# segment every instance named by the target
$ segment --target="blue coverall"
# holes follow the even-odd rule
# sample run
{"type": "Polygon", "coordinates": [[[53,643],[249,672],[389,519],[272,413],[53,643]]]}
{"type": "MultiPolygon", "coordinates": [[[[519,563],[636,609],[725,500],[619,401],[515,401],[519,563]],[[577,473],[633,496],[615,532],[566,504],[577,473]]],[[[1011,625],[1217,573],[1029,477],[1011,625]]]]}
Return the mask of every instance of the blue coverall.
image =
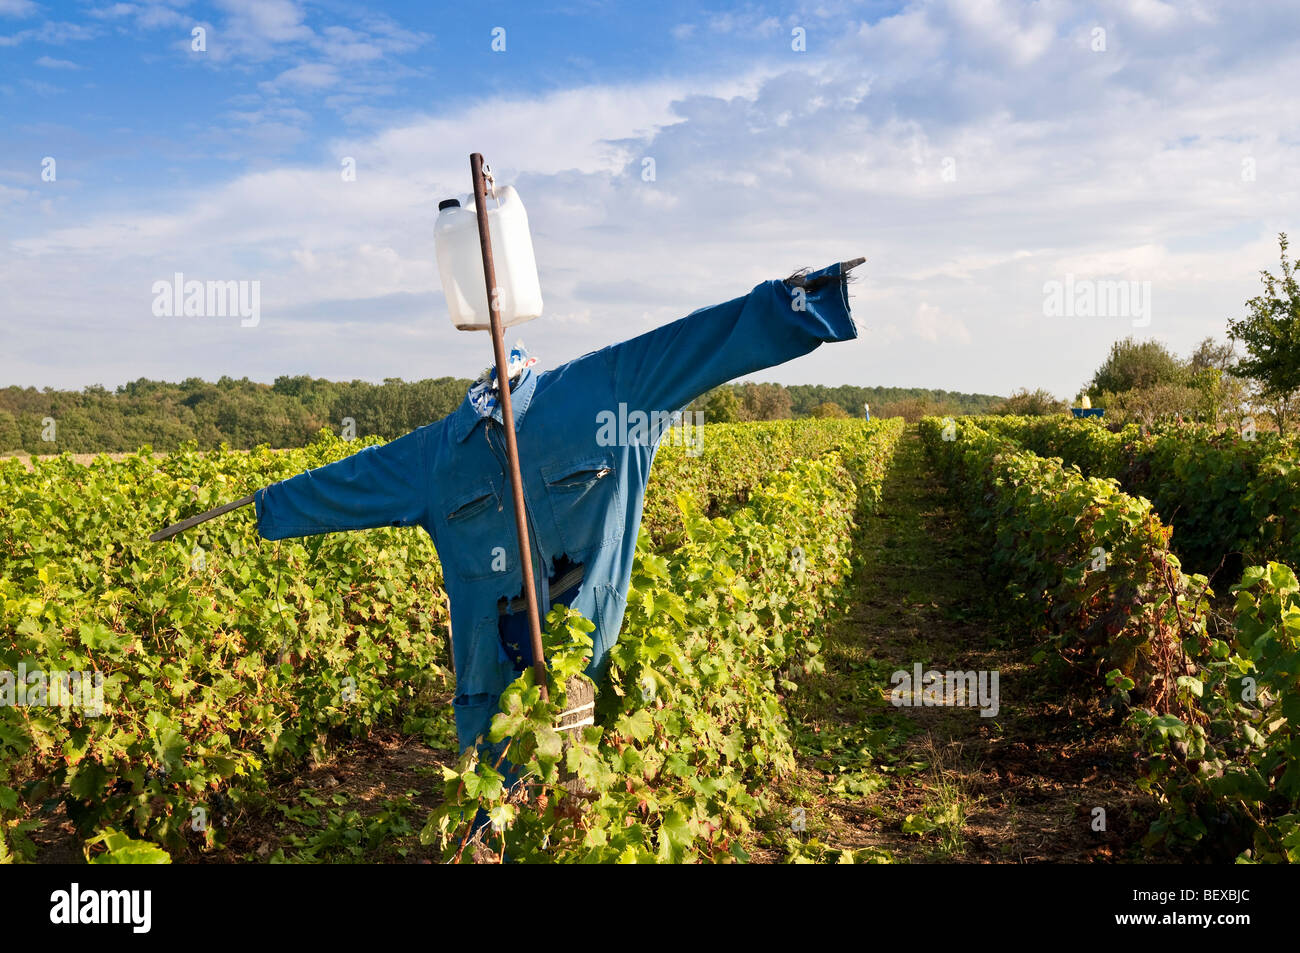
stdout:
{"type": "MultiPolygon", "coordinates": [[[[582,566],[581,583],[561,598],[595,623],[590,674],[597,679],[621,627],[647,482],[657,443],[597,422],[602,410],[622,420],[677,411],[716,385],[806,354],[824,342],[848,340],[857,336],[839,263],[806,276],[807,281],[832,279],[813,292],[776,279],[759,284],[749,294],[697,312],[621,343],[585,355],[542,374],[526,368],[511,391],[534,569],[543,614],[553,603],[551,584],[564,567],[582,566]]],[[[381,446],[368,447],[347,458],[258,490],[255,501],[259,532],[266,540],[386,526],[421,526],[431,535],[441,560],[450,604],[456,688],[453,705],[461,750],[486,735],[501,693],[530,660],[503,641],[499,600],[519,598],[523,590],[500,408],[482,417],[468,400],[450,415],[381,446]]]]}

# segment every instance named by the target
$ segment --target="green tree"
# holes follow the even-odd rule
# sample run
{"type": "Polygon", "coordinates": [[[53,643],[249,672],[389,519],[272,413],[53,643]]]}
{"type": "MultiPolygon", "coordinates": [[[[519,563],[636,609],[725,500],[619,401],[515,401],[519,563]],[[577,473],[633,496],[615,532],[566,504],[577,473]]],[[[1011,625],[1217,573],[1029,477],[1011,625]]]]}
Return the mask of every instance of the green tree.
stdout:
{"type": "Polygon", "coordinates": [[[10,412],[0,409],[0,452],[16,450],[21,449],[22,442],[21,435],[16,418],[10,412]]]}
{"type": "Polygon", "coordinates": [[[1237,359],[1235,347],[1232,341],[1217,342],[1213,336],[1208,336],[1200,341],[1188,360],[1188,367],[1194,373],[1209,370],[1217,370],[1226,374],[1233,369],[1237,359]]]}
{"type": "Polygon", "coordinates": [[[990,413],[1023,416],[1044,416],[1063,413],[1068,409],[1067,403],[1041,388],[1031,391],[1026,388],[1021,388],[991,409],[990,413]]]}
{"type": "Polygon", "coordinates": [[[926,416],[938,416],[962,412],[951,403],[946,401],[938,401],[927,396],[920,397],[908,397],[882,404],[878,412],[873,412],[873,418],[886,419],[894,417],[903,417],[906,422],[913,423],[926,416]]]}
{"type": "Polygon", "coordinates": [[[1175,354],[1157,340],[1139,341],[1129,337],[1113,344],[1106,360],[1096,371],[1086,391],[1093,399],[1106,394],[1119,394],[1131,390],[1149,388],[1159,384],[1182,384],[1185,374],[1184,365],[1175,354]]]}
{"type": "Polygon", "coordinates": [[[1150,425],[1158,422],[1187,421],[1197,416],[1202,407],[1203,392],[1197,388],[1177,383],[1159,383],[1149,387],[1135,388],[1117,395],[1108,395],[1107,408],[1107,420],[1118,423],[1136,422],[1150,425]]]}
{"type": "Polygon", "coordinates": [[[713,423],[733,423],[739,421],[741,411],[740,402],[733,388],[724,385],[713,390],[703,401],[703,409],[706,422],[713,423]]]}
{"type": "Polygon", "coordinates": [[[795,417],[809,416],[816,405],[828,401],[838,404],[851,417],[862,416],[864,403],[869,403],[874,410],[909,399],[920,398],[949,406],[952,412],[964,414],[984,414],[1005,398],[996,395],[974,394],[922,388],[840,385],[833,387],[818,385],[792,385],[785,387],[792,400],[792,411],[795,417]]]}
{"type": "Polygon", "coordinates": [[[738,387],[741,407],[741,420],[750,421],[788,419],[792,417],[792,400],[788,391],[781,384],[745,382],[738,387]]]}
{"type": "Polygon", "coordinates": [[[848,414],[843,407],[836,403],[830,401],[826,401],[814,406],[809,415],[816,418],[847,418],[848,414]]]}
{"type": "Polygon", "coordinates": [[[1281,272],[1278,277],[1266,270],[1260,271],[1265,292],[1247,301],[1248,315],[1241,320],[1229,320],[1228,331],[1230,339],[1243,343],[1246,353],[1237,364],[1237,373],[1255,383],[1259,395],[1270,409],[1281,433],[1294,409],[1300,390],[1300,284],[1296,283],[1295,266],[1287,257],[1288,242],[1286,234],[1279,234],[1281,272]]]}

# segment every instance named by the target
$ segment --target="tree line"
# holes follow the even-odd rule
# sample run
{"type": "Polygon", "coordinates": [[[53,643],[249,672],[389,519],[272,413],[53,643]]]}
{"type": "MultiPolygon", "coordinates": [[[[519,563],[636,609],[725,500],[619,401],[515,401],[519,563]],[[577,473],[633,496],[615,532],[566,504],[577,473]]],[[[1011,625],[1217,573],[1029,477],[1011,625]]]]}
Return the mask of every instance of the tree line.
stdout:
{"type": "Polygon", "coordinates": [[[141,379],[111,390],[95,385],[80,391],[10,387],[0,389],[0,452],[18,450],[34,453],[133,451],[147,445],[157,450],[173,450],[191,441],[201,449],[214,449],[223,444],[245,450],[263,443],[283,448],[304,446],[323,428],[342,434],[350,426],[356,436],[378,435],[390,439],[449,414],[465,396],[470,380],[447,377],[410,382],[389,378],[380,385],[364,381],[335,382],[303,376],[281,376],[272,385],[222,376],[215,384],[194,377],[178,383],[141,379]]]}
{"type": "MultiPolygon", "coordinates": [[[[140,379],[111,390],[95,384],[80,391],[10,387],[0,389],[0,452],[55,453],[131,452],[146,446],[165,452],[191,443],[201,449],[214,449],[224,444],[240,450],[264,444],[280,448],[300,447],[322,430],[391,439],[449,414],[462,402],[471,380],[448,377],[409,382],[393,378],[378,384],[363,381],[337,382],[305,376],[280,376],[272,385],[224,376],[214,383],[193,377],[179,383],[140,379]]],[[[812,416],[862,416],[864,404],[870,404],[873,417],[904,416],[911,420],[930,413],[985,413],[1002,399],[994,396],[918,388],[762,384],[746,382],[716,388],[688,408],[704,411],[707,422],[785,419],[812,416]]]]}
{"type": "Polygon", "coordinates": [[[783,385],[771,383],[741,382],[722,386],[702,396],[690,409],[704,411],[707,422],[738,422],[806,417],[862,417],[868,404],[873,417],[903,417],[910,422],[928,415],[959,414],[980,414],[992,412],[1005,401],[1001,396],[950,391],[939,389],[843,385],[783,385]]]}

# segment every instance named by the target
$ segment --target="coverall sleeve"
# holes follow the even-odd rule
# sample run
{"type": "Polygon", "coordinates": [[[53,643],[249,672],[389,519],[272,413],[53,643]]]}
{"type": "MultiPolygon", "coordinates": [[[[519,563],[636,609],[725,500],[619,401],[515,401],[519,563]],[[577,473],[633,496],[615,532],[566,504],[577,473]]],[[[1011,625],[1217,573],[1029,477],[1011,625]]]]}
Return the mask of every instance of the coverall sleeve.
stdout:
{"type": "Polygon", "coordinates": [[[270,540],[348,530],[413,525],[424,522],[429,504],[430,462],[425,451],[427,432],[423,427],[386,444],[368,447],[339,461],[304,472],[258,491],[254,499],[259,535],[270,540]]]}
{"type": "MultiPolygon", "coordinates": [[[[748,295],[697,312],[604,350],[613,376],[616,399],[639,411],[678,410],[710,389],[738,377],[785,362],[810,352],[824,342],[856,339],[857,330],[849,309],[846,282],[836,279],[808,294],[787,286],[779,279],[758,284],[748,295]]],[[[806,276],[807,282],[822,276],[840,277],[842,267],[838,263],[806,276]]]]}

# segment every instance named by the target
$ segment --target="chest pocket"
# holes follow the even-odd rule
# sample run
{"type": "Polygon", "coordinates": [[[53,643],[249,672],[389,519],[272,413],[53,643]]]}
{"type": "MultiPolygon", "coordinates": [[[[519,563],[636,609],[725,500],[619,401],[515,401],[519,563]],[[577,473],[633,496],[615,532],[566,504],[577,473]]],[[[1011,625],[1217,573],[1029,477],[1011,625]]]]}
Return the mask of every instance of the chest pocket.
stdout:
{"type": "Polygon", "coordinates": [[[478,484],[472,489],[458,495],[444,507],[440,537],[446,541],[439,554],[444,565],[464,580],[479,580],[509,573],[515,569],[518,559],[518,545],[504,508],[503,487],[499,481],[492,479],[478,484]]]}
{"type": "Polygon", "coordinates": [[[612,453],[590,455],[567,463],[548,465],[541,470],[546,486],[546,491],[556,525],[567,552],[572,555],[622,537],[624,528],[623,494],[612,453]]]}

